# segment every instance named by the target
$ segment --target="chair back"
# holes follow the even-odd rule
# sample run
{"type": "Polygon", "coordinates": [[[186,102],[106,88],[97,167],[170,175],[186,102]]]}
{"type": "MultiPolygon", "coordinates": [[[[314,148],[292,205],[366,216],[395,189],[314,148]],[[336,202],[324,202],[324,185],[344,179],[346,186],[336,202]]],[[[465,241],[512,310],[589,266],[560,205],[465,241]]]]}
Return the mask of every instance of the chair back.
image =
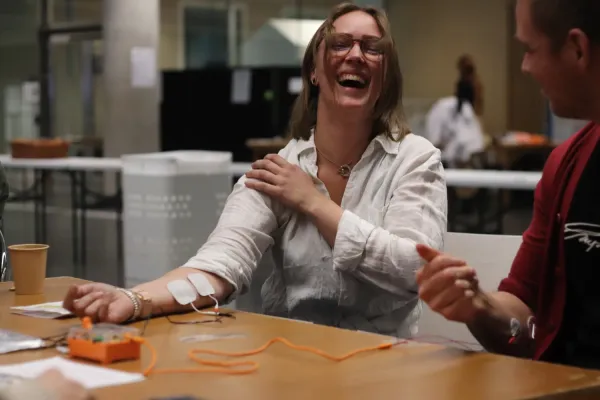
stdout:
{"type": "MultiPolygon", "coordinates": [[[[492,291],[496,290],[501,280],[508,275],[514,258],[522,240],[521,236],[455,233],[449,232],[445,238],[445,252],[454,256],[465,260],[471,266],[476,269],[481,288],[487,291],[492,291]]],[[[421,318],[419,322],[418,336],[430,336],[438,338],[450,346],[454,342],[463,342],[477,344],[476,340],[465,325],[447,320],[439,314],[431,310],[427,305],[423,304],[421,318]]]]}

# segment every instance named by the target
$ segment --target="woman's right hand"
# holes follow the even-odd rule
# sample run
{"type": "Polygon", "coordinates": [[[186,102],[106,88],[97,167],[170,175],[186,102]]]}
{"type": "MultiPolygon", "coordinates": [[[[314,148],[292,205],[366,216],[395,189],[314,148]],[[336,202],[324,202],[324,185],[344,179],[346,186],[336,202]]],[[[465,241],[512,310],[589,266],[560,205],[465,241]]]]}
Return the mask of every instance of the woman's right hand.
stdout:
{"type": "Polygon", "coordinates": [[[128,296],[113,286],[101,283],[88,283],[90,284],[76,285],[71,287],[66,296],[63,302],[63,307],[71,312],[80,318],[85,317],[90,317],[93,321],[98,322],[121,323],[126,321],[132,317],[134,313],[134,304],[128,296]]]}

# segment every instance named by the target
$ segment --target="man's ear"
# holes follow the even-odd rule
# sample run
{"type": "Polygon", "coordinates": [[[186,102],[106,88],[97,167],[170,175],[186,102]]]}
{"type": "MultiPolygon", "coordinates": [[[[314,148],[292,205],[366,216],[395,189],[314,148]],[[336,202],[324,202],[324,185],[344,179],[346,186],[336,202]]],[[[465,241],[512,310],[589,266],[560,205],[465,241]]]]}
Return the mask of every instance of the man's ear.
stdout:
{"type": "Polygon", "coordinates": [[[572,51],[575,56],[577,63],[580,63],[583,67],[587,67],[589,65],[591,58],[591,54],[590,41],[587,35],[580,29],[573,29],[569,31],[565,45],[572,51]]]}

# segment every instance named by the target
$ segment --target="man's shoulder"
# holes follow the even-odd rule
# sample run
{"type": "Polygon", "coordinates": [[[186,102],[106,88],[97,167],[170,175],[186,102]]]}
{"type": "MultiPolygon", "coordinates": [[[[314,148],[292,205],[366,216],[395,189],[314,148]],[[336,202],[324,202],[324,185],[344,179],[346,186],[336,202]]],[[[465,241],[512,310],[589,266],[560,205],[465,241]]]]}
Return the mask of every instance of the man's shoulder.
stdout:
{"type": "Polygon", "coordinates": [[[590,122],[580,130],[568,139],[557,146],[551,153],[546,163],[544,170],[544,174],[554,175],[566,157],[576,157],[580,150],[593,144],[600,133],[600,126],[596,123],[590,122]]]}

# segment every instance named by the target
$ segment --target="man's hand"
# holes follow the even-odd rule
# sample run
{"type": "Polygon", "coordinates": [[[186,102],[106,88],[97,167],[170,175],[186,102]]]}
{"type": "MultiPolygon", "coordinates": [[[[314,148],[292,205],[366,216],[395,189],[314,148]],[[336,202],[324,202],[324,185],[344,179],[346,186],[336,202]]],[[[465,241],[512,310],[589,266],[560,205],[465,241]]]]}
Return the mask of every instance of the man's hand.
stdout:
{"type": "Polygon", "coordinates": [[[426,263],[417,273],[417,282],[419,286],[419,297],[433,310],[441,314],[448,320],[465,323],[471,323],[480,311],[484,310],[486,303],[486,295],[480,291],[475,270],[467,265],[465,261],[441,253],[427,246],[419,244],[416,250],[426,263]]]}

